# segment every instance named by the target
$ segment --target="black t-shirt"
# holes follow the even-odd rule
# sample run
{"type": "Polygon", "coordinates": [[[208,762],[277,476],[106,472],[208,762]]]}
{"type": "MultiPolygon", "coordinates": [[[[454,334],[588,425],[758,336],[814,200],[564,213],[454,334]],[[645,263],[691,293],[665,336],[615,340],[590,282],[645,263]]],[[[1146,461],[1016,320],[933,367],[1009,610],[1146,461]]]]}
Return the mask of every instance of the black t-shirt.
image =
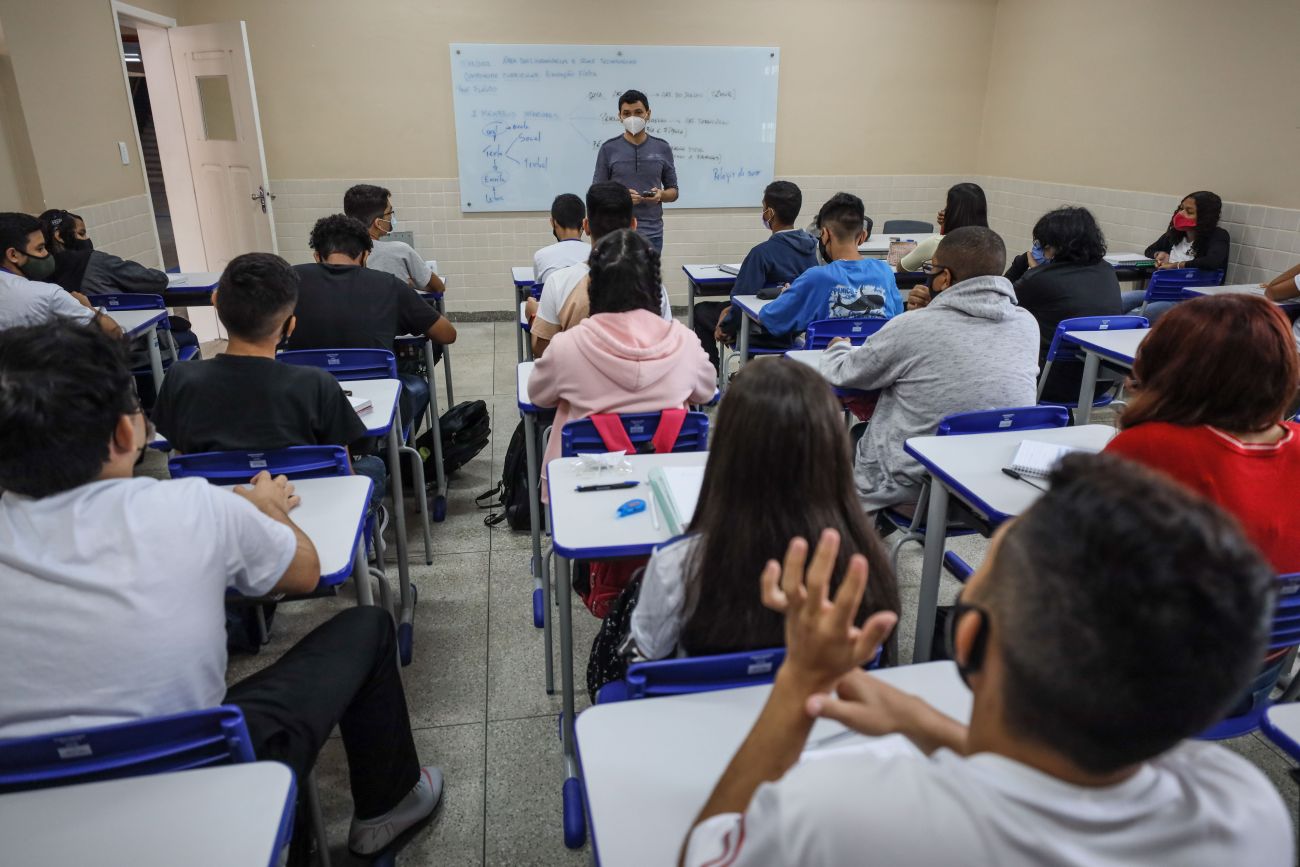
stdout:
{"type": "Polygon", "coordinates": [[[237,450],[267,450],[299,445],[331,445],[354,446],[354,452],[370,450],[366,427],[349,402],[340,383],[323,369],[281,363],[272,359],[222,354],[210,360],[174,364],[165,379],[153,413],[153,423],[175,449],[185,453],[237,450]]]}
{"type": "Polygon", "coordinates": [[[296,326],[286,345],[287,349],[381,348],[394,351],[394,337],[400,335],[424,335],[441,315],[411,287],[390,274],[359,266],[310,263],[293,266],[300,279],[299,296],[295,310],[296,326]]]}

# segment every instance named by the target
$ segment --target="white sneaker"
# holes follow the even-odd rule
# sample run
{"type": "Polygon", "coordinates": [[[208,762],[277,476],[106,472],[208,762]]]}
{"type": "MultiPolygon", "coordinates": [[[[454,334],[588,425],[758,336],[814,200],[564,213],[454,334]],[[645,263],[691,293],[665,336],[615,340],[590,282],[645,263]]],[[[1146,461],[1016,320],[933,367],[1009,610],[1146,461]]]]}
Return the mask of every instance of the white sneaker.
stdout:
{"type": "Polygon", "coordinates": [[[430,815],[437,806],[443,790],[443,778],[440,769],[433,767],[423,767],[420,779],[410,792],[389,812],[373,819],[362,820],[353,816],[348,839],[348,847],[354,853],[360,855],[373,855],[383,850],[405,831],[430,815]]]}

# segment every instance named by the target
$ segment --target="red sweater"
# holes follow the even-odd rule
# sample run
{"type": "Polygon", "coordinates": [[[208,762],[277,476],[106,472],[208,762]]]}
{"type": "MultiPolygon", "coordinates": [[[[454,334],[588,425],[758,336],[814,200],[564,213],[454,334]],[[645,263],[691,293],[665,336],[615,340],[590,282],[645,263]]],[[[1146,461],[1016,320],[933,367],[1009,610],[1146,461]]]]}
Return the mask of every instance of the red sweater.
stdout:
{"type": "Polygon", "coordinates": [[[1286,435],[1275,444],[1248,444],[1207,425],[1188,427],[1153,421],[1127,430],[1115,437],[1106,449],[1168,474],[1237,517],[1249,537],[1281,575],[1300,572],[1300,533],[1295,529],[1296,499],[1300,489],[1300,425],[1285,421],[1286,435]]]}

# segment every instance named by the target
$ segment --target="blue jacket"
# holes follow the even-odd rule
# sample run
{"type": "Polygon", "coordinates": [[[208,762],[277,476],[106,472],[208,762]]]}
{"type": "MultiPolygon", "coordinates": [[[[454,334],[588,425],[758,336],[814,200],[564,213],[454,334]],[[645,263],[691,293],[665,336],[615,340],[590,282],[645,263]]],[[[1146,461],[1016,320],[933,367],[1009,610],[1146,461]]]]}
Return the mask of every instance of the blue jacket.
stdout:
{"type": "Polygon", "coordinates": [[[773,335],[803,333],[811,322],[823,319],[875,317],[890,319],[903,311],[903,303],[895,282],[895,275],[884,260],[883,259],[838,260],[829,264],[809,269],[796,279],[787,290],[761,310],[759,320],[763,327],[773,335]]]}
{"type": "MultiPolygon", "coordinates": [[[[803,230],[790,230],[772,234],[768,239],[752,248],[743,261],[731,292],[732,297],[740,295],[756,295],[764,297],[763,288],[792,282],[805,271],[817,265],[817,239],[803,230]]],[[[732,308],[722,326],[733,335],[738,325],[737,312],[732,308]]],[[[772,289],[769,297],[774,297],[776,289],[772,289]]]]}

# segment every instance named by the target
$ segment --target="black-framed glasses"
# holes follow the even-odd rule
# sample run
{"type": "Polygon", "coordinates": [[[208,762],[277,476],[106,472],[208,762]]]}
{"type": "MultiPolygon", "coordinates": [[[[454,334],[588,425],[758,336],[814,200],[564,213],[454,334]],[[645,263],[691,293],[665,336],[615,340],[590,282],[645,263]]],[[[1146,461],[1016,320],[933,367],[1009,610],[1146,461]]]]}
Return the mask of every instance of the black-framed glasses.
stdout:
{"type": "Polygon", "coordinates": [[[922,262],[921,271],[928,275],[933,275],[948,270],[947,266],[936,265],[932,260],[922,262]]]}

